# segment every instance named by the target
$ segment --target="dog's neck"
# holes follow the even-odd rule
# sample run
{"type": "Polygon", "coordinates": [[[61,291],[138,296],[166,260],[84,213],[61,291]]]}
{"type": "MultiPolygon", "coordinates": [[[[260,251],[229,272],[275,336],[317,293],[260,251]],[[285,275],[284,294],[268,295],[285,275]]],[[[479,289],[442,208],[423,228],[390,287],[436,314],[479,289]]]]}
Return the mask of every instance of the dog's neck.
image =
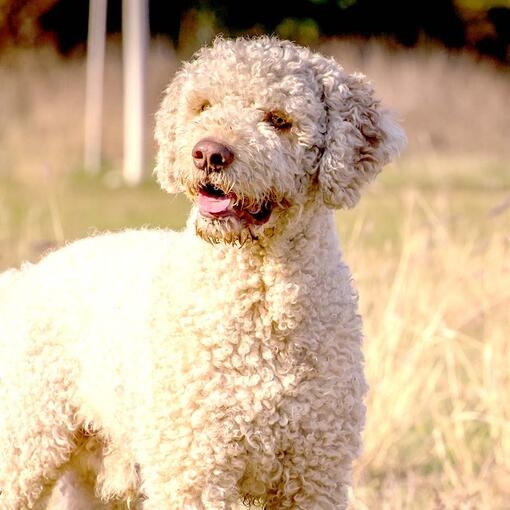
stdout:
{"type": "MultiPolygon", "coordinates": [[[[193,301],[182,305],[203,316],[210,314],[210,302],[214,301],[216,308],[225,311],[221,316],[221,324],[209,323],[208,330],[228,329],[229,319],[233,326],[229,334],[234,337],[241,323],[249,338],[257,335],[278,343],[306,328],[308,321],[326,314],[334,313],[349,290],[350,275],[342,262],[332,212],[319,203],[310,203],[300,209],[299,216],[292,217],[293,210],[285,220],[287,226],[271,236],[239,246],[224,244],[211,244],[197,236],[189,223],[187,228],[188,242],[186,268],[192,269],[186,284],[194,291],[188,294],[193,301]],[[208,307],[201,307],[202,295],[212,295],[214,299],[204,300],[208,307]],[[260,317],[264,317],[270,321],[260,322],[260,317]],[[237,274],[238,278],[232,278],[232,270],[237,274]]],[[[309,335],[299,340],[303,345],[314,339],[309,335]]]]}
{"type": "Polygon", "coordinates": [[[321,259],[324,254],[328,259],[331,255],[331,250],[338,251],[338,241],[332,211],[317,200],[311,200],[303,206],[288,213],[287,217],[282,220],[283,228],[276,229],[275,235],[271,237],[261,237],[259,244],[268,259],[284,259],[289,264],[296,262],[303,268],[303,263],[307,265],[303,258],[313,253],[313,264],[324,263],[321,259]]]}
{"type": "Polygon", "coordinates": [[[301,286],[306,278],[306,287],[312,288],[311,281],[327,278],[336,271],[341,263],[341,255],[332,211],[316,200],[288,212],[271,235],[263,235],[259,240],[249,241],[242,246],[221,243],[213,245],[204,240],[197,238],[190,223],[187,230],[190,235],[199,246],[195,248],[190,246],[190,257],[198,257],[196,267],[204,267],[220,281],[224,276],[230,281],[225,283],[229,288],[236,287],[241,293],[257,279],[259,285],[268,290],[274,287],[275,283],[301,286]],[[230,278],[231,267],[244,268],[245,277],[233,285],[230,278]]]}
{"type": "MultiPolygon", "coordinates": [[[[205,244],[200,251],[207,257],[211,257],[217,261],[225,260],[250,261],[250,266],[263,266],[276,263],[289,267],[294,264],[298,264],[300,270],[309,263],[316,265],[325,263],[321,258],[331,258],[331,253],[339,251],[338,244],[332,211],[324,206],[319,200],[315,199],[299,206],[294,206],[282,215],[273,226],[268,228],[266,232],[257,239],[248,241],[242,245],[219,242],[210,246],[209,241],[201,240],[197,241],[205,244]]],[[[193,212],[187,227],[188,233],[195,237],[194,216],[198,211],[193,212]]]]}

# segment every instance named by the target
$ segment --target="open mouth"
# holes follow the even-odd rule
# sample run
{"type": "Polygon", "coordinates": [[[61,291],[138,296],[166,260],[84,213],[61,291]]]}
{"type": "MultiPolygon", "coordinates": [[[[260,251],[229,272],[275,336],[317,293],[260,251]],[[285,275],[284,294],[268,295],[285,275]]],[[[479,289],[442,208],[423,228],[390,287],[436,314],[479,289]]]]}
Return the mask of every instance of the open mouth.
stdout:
{"type": "Polygon", "coordinates": [[[209,182],[199,188],[198,195],[198,204],[199,210],[202,216],[216,219],[234,217],[245,223],[260,225],[266,223],[270,218],[272,211],[272,204],[268,200],[261,203],[247,204],[246,201],[241,200],[233,193],[226,194],[220,189],[209,182]]]}

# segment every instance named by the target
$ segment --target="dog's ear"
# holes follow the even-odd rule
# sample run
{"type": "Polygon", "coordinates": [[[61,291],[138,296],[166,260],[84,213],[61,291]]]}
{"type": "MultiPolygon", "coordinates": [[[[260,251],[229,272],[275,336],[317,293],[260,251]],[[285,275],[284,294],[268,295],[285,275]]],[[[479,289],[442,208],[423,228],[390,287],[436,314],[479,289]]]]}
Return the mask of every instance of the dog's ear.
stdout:
{"type": "Polygon", "coordinates": [[[337,208],[353,207],[359,199],[362,186],[373,179],[380,171],[384,165],[391,161],[405,145],[406,139],[403,131],[388,112],[383,109],[374,97],[372,88],[361,74],[348,75],[335,61],[316,54],[313,59],[318,78],[322,86],[327,118],[324,149],[319,166],[318,181],[324,202],[328,207],[337,208]]]}
{"type": "Polygon", "coordinates": [[[175,153],[177,112],[180,101],[181,92],[184,79],[184,74],[178,71],[169,84],[164,94],[164,97],[159,109],[156,114],[155,137],[158,147],[154,172],[159,183],[163,189],[171,193],[177,193],[183,191],[182,187],[176,181],[174,175],[176,154],[175,153]]]}

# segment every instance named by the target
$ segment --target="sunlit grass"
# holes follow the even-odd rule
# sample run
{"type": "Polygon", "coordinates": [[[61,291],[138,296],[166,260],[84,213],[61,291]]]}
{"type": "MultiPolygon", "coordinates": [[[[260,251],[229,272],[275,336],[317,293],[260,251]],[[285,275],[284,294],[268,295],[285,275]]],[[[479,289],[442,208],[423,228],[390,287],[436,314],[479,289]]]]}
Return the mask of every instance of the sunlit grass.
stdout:
{"type": "MultiPolygon", "coordinates": [[[[344,255],[353,271],[364,319],[366,370],[370,386],[364,455],[356,465],[352,510],[508,510],[510,506],[510,314],[510,144],[509,78],[506,72],[444,53],[394,52],[373,44],[357,46],[337,42],[324,46],[351,70],[360,69],[372,78],[388,105],[401,112],[411,145],[405,156],[382,173],[353,211],[337,211],[336,218],[344,255]]],[[[47,250],[95,232],[145,226],[181,229],[189,207],[184,197],[164,194],[150,177],[137,189],[121,185],[121,74],[119,48],[112,44],[107,52],[104,172],[95,178],[80,172],[82,145],[83,63],[79,56],[65,61],[50,53],[12,55],[0,63],[0,100],[3,108],[0,123],[0,269],[38,258],[47,250]]],[[[166,46],[153,46],[148,63],[147,168],[151,169],[154,150],[151,140],[152,120],[162,89],[176,66],[175,54],[166,46]]]]}
{"type": "MultiPolygon", "coordinates": [[[[475,187],[412,186],[408,180],[415,171],[411,164],[388,169],[367,192],[355,211],[338,211],[336,216],[345,256],[352,269],[360,295],[361,312],[364,318],[366,370],[370,386],[364,455],[356,466],[356,488],[352,498],[352,509],[480,509],[503,510],[508,508],[510,480],[510,407],[506,404],[510,393],[510,344],[507,340],[510,329],[510,208],[494,212],[494,204],[503,203],[510,193],[503,176],[499,187],[475,187]]],[[[77,175],[57,180],[49,178],[43,186],[28,186],[12,180],[0,180],[0,266],[36,258],[49,247],[99,231],[143,226],[182,228],[188,208],[185,198],[167,195],[150,181],[136,189],[112,185],[109,179],[77,175]]]]}
{"type": "Polygon", "coordinates": [[[36,260],[49,248],[53,248],[77,238],[103,231],[114,231],[126,228],[151,227],[179,229],[183,227],[188,208],[187,200],[182,196],[170,196],[161,191],[155,182],[149,181],[136,188],[119,185],[112,186],[109,177],[94,177],[78,173],[58,177],[49,177],[33,186],[15,179],[0,180],[0,270],[8,265],[17,263],[24,259],[36,260]]]}
{"type": "Polygon", "coordinates": [[[510,390],[510,346],[507,339],[510,328],[510,261],[509,212],[497,217],[481,216],[471,230],[454,233],[438,214],[432,222],[422,220],[429,217],[433,208],[421,192],[416,191],[406,198],[400,224],[402,230],[395,250],[379,250],[364,246],[362,229],[347,243],[346,254],[354,269],[359,291],[366,336],[365,349],[367,374],[371,389],[368,399],[368,420],[365,435],[365,454],[358,466],[358,487],[353,508],[424,509],[433,508],[508,509],[510,466],[510,409],[506,403],[510,390]],[[480,223],[491,222],[491,231],[480,223]]]}

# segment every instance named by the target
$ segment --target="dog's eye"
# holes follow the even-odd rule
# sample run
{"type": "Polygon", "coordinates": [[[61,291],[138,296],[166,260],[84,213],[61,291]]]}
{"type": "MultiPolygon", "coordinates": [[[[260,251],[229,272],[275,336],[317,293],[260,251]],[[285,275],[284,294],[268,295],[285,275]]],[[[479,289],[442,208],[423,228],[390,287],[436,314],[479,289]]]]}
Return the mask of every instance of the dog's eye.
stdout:
{"type": "Polygon", "coordinates": [[[266,113],[264,120],[270,124],[279,131],[285,131],[289,130],[292,126],[292,122],[290,118],[284,113],[279,111],[273,111],[266,113]]]}
{"type": "Polygon", "coordinates": [[[201,102],[198,109],[198,112],[202,112],[210,108],[211,107],[211,103],[207,100],[205,100],[201,102]]]}

